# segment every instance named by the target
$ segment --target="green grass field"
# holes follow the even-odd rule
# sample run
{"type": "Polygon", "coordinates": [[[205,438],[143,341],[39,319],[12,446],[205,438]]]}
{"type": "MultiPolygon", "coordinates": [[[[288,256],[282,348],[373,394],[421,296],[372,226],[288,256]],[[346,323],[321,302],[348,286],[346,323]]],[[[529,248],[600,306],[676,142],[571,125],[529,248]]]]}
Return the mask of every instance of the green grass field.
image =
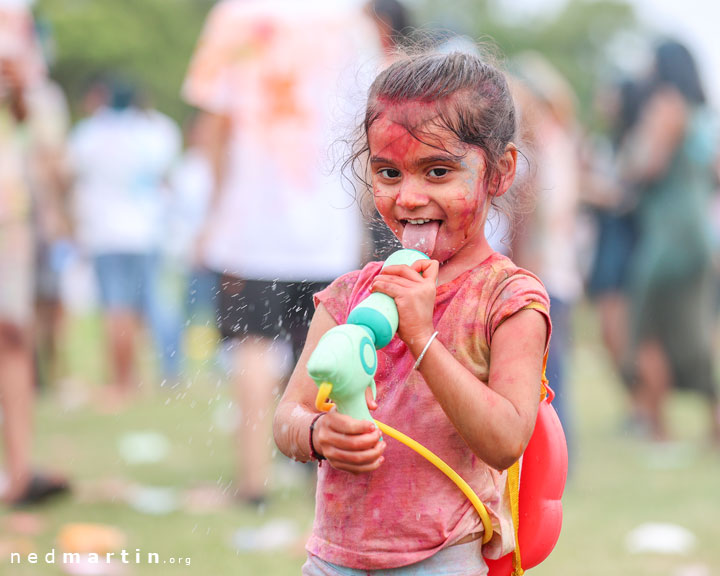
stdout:
{"type": "MultiPolygon", "coordinates": [[[[61,563],[44,563],[43,556],[55,548],[59,556],[58,535],[70,523],[98,523],[115,527],[124,535],[131,561],[118,573],[137,576],[208,575],[296,575],[303,561],[303,541],[311,523],[313,504],[311,469],[290,464],[277,454],[275,476],[269,480],[274,498],[260,510],[231,502],[234,456],[228,422],[233,415],[229,392],[220,375],[201,361],[191,367],[192,383],[173,387],[156,384],[148,360],[140,400],[131,408],[119,414],[106,414],[54,392],[41,395],[36,415],[36,461],[71,474],[75,490],[73,496],[21,515],[4,509],[0,518],[0,575],[17,576],[64,574],[61,563]],[[135,437],[162,441],[144,462],[129,463],[121,447],[135,437]],[[22,552],[22,563],[10,564],[10,552],[22,552]],[[145,554],[157,553],[160,564],[147,564],[145,554]],[[37,565],[27,562],[28,552],[38,553],[37,565]],[[134,564],[135,550],[141,550],[143,561],[134,564]]],[[[716,514],[720,514],[720,453],[710,450],[706,441],[707,413],[697,397],[677,395],[671,407],[672,424],[678,443],[656,448],[623,433],[624,393],[610,371],[599,343],[593,310],[583,306],[578,315],[572,371],[576,432],[572,453],[572,470],[564,500],[564,526],[560,541],[547,562],[529,572],[537,576],[560,575],[708,576],[720,573],[720,531],[716,514]],[[681,554],[632,553],[625,542],[630,532],[644,523],[674,523],[692,532],[695,546],[681,554]]],[[[94,318],[74,319],[65,344],[71,370],[92,390],[100,387],[104,378],[100,332],[94,318]]]]}

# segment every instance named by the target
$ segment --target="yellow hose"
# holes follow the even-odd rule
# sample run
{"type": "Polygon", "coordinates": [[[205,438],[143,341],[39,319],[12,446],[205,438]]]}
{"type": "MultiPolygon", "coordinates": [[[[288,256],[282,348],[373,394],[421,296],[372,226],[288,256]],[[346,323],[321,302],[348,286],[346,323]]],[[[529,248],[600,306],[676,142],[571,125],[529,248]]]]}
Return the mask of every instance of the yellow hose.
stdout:
{"type": "MultiPolygon", "coordinates": [[[[373,420],[379,429],[385,434],[404,444],[426,459],[446,475],[449,479],[453,481],[456,485],[470,501],[480,517],[484,528],[482,543],[486,543],[492,538],[493,528],[491,520],[485,506],[466,481],[462,478],[446,463],[431,451],[411,438],[399,431],[377,420],[373,420]]],[[[319,387],[315,402],[316,408],[320,411],[329,411],[333,405],[327,402],[332,388],[332,383],[324,382],[319,387]]]]}
{"type": "Polygon", "coordinates": [[[404,444],[425,458],[434,465],[456,484],[463,493],[470,501],[480,517],[484,527],[483,544],[487,543],[491,538],[493,534],[492,522],[484,505],[476,494],[463,478],[462,478],[446,463],[440,458],[428,449],[411,438],[395,429],[375,419],[374,421],[380,430],[385,434],[404,444]]]}

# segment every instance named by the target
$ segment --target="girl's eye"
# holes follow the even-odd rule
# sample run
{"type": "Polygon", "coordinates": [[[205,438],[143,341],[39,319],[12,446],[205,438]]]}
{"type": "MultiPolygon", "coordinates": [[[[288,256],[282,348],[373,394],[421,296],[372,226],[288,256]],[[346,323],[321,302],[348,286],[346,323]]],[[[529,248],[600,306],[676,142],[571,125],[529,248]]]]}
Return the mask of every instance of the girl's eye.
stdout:
{"type": "Polygon", "coordinates": [[[378,171],[378,174],[384,178],[389,179],[397,179],[400,175],[400,171],[396,169],[390,168],[385,168],[378,171]]]}
{"type": "Polygon", "coordinates": [[[441,178],[447,175],[450,171],[448,168],[438,167],[434,168],[432,168],[428,173],[431,177],[436,178],[441,178]]]}

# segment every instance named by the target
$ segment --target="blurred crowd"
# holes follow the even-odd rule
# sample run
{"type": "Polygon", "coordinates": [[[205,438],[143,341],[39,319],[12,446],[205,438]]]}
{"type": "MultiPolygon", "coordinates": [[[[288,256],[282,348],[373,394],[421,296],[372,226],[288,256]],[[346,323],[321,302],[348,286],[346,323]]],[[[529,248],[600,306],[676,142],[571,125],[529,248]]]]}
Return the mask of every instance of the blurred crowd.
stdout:
{"type": "MultiPolygon", "coordinates": [[[[398,0],[319,2],[245,0],[220,2],[211,10],[189,66],[181,96],[194,110],[182,126],[153,106],[152,96],[130,78],[111,72],[88,80],[79,118],[72,118],[61,86],[54,82],[28,10],[0,8],[0,401],[5,480],[3,500],[10,505],[31,504],[70,490],[72,480],[32,463],[32,418],[35,393],[51,393],[72,377],[61,347],[73,315],[90,311],[102,318],[108,381],[92,386],[94,407],[104,411],[127,410],[138,400],[139,357],[149,346],[156,361],[157,387],[191,379],[188,367],[197,331],[215,338],[230,388],[243,414],[237,424],[236,496],[244,502],[263,503],[271,471],[270,422],[273,406],[299,354],[313,307],[312,295],[335,277],[397,247],[363,192],[363,176],[344,166],[342,146],[351,143],[363,97],[375,73],[392,61],[396,49],[412,43],[412,15],[398,0]]],[[[720,414],[716,368],[720,213],[718,197],[720,127],[691,52],[679,42],[666,39],[655,42],[652,63],[633,77],[612,78],[597,90],[594,128],[583,125],[572,85],[541,53],[526,52],[509,58],[508,69],[520,119],[521,177],[516,187],[511,218],[498,211],[488,220],[493,246],[542,278],[550,295],[553,330],[547,373],[573,456],[580,449],[574,436],[572,359],[574,318],[581,302],[591,303],[600,323],[609,360],[628,398],[626,430],[658,443],[672,438],[666,415],[669,398],[678,390],[690,390],[707,400],[708,433],[720,447],[720,414]]],[[[439,35],[431,39],[439,50],[473,50],[473,41],[439,35]]]]}

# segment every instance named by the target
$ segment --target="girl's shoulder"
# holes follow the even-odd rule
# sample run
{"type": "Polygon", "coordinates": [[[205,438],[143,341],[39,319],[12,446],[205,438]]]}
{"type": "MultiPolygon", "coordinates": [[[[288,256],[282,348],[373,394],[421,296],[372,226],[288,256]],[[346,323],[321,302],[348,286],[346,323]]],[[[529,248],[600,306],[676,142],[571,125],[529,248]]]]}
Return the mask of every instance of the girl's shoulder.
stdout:
{"type": "Polygon", "coordinates": [[[490,345],[496,329],[506,320],[515,314],[526,309],[534,309],[544,316],[550,326],[549,312],[550,304],[546,289],[535,274],[517,266],[511,259],[499,253],[494,253],[484,261],[452,281],[439,287],[436,311],[442,321],[463,329],[456,330],[456,338],[465,338],[465,333],[482,334],[483,338],[479,340],[490,345]]]}
{"type": "Polygon", "coordinates": [[[438,289],[439,300],[444,301],[454,300],[464,302],[463,307],[469,302],[480,310],[490,310],[499,305],[511,304],[515,301],[536,301],[549,310],[549,298],[542,282],[536,275],[529,271],[519,267],[509,258],[499,253],[494,253],[476,267],[465,272],[449,283],[441,285],[438,289]]]}
{"type": "Polygon", "coordinates": [[[482,308],[489,317],[499,314],[503,316],[510,314],[529,306],[537,307],[542,310],[549,311],[550,305],[550,300],[542,281],[533,273],[516,265],[510,258],[499,253],[494,253],[480,265],[470,271],[464,285],[465,294],[474,294],[482,308]]]}
{"type": "Polygon", "coordinates": [[[541,280],[533,273],[516,265],[510,258],[500,254],[496,254],[475,271],[474,277],[483,283],[483,292],[485,296],[481,306],[484,319],[485,335],[487,342],[491,342],[495,330],[506,320],[520,311],[530,309],[537,311],[545,318],[548,328],[548,342],[551,329],[550,310],[550,298],[541,280]]]}
{"type": "Polygon", "coordinates": [[[545,294],[545,289],[541,280],[533,273],[516,265],[510,258],[498,252],[495,252],[484,261],[458,278],[463,284],[482,285],[486,290],[497,291],[502,291],[512,285],[518,284],[537,289],[545,294]]]}

